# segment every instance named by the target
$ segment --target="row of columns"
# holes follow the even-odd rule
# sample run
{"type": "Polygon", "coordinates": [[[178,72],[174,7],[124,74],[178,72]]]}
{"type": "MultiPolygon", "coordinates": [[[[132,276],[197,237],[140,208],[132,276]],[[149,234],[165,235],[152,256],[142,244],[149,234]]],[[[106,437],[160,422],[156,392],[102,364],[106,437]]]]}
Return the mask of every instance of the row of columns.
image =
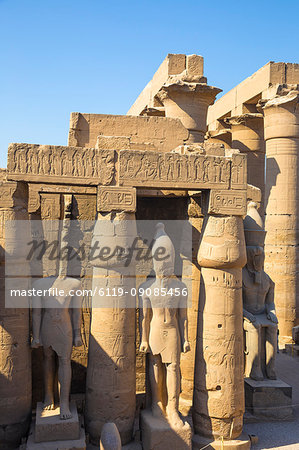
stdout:
{"type": "MultiPolygon", "coordinates": [[[[242,294],[242,268],[246,262],[246,252],[242,218],[238,216],[225,216],[209,215],[204,219],[196,199],[190,199],[188,211],[189,218],[182,236],[183,277],[192,277],[192,305],[188,310],[191,352],[183,356],[181,363],[183,396],[180,401],[183,412],[188,413],[193,405],[194,448],[200,448],[208,442],[216,449],[224,441],[241,449],[250,449],[250,441],[242,436],[244,401],[242,294]],[[189,239],[192,232],[192,271],[184,271],[184,238],[189,239]]],[[[120,262],[113,259],[106,263],[94,263],[93,286],[98,291],[122,287],[127,294],[116,300],[112,297],[106,306],[107,297],[93,296],[93,303],[86,394],[86,427],[93,443],[99,443],[102,426],[108,421],[115,422],[120,432],[123,444],[129,443],[132,435],[135,415],[135,301],[128,292],[137,285],[131,265],[127,270],[120,262]]],[[[93,239],[99,243],[130,247],[137,233],[134,213],[115,212],[107,214],[98,214],[93,239]]]]}
{"type": "Polygon", "coordinates": [[[265,214],[265,228],[267,232],[265,242],[265,269],[275,284],[275,301],[279,324],[280,339],[286,343],[292,336],[292,327],[298,324],[299,318],[299,291],[298,274],[299,270],[298,223],[299,219],[298,202],[299,167],[298,163],[299,137],[299,109],[298,105],[299,91],[297,85],[276,85],[269,93],[269,98],[258,101],[256,113],[246,113],[222,119],[219,134],[209,133],[212,142],[222,142],[226,148],[238,149],[243,153],[247,153],[248,183],[261,189],[261,205],[259,211],[261,215],[265,214]]]}
{"type": "MultiPolygon", "coordinates": [[[[222,144],[227,148],[237,149],[247,154],[248,183],[260,189],[261,197],[259,212],[265,219],[266,236],[265,245],[265,268],[275,284],[275,300],[279,322],[280,339],[287,342],[292,335],[292,327],[299,322],[298,253],[298,214],[297,208],[298,162],[297,154],[299,137],[298,85],[276,85],[269,90],[269,99],[259,101],[257,105],[245,105],[246,112],[219,120],[220,127],[218,132],[209,132],[208,136],[211,142],[222,144]]],[[[206,131],[206,120],[208,107],[213,103],[217,94],[221,90],[201,82],[196,83],[183,79],[175,79],[162,86],[157,96],[164,108],[166,117],[179,118],[189,131],[188,143],[203,142],[206,131]]]]}

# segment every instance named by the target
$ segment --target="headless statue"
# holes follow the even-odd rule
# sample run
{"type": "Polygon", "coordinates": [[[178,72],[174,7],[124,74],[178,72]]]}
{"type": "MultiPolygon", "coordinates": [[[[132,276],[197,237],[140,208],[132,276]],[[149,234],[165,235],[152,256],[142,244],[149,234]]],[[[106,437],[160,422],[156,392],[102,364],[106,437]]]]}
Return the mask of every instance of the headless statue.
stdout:
{"type": "Polygon", "coordinates": [[[186,353],[191,350],[188,340],[188,328],[186,304],[187,300],[187,288],[174,274],[174,264],[175,254],[173,245],[170,239],[164,231],[164,225],[160,223],[157,227],[154,246],[152,250],[153,256],[158,247],[165,248],[168,258],[162,261],[153,258],[155,276],[154,280],[149,280],[142,284],[139,291],[144,290],[144,295],[139,295],[143,308],[142,333],[140,351],[145,353],[149,352],[149,375],[152,399],[152,412],[155,417],[160,418],[166,417],[171,425],[175,427],[183,427],[184,424],[179,415],[178,408],[180,389],[180,355],[182,351],[186,353]],[[165,402],[165,393],[167,393],[167,402],[165,402]]]}
{"type": "Polygon", "coordinates": [[[262,247],[264,233],[262,227],[262,221],[256,209],[256,204],[251,203],[248,208],[248,212],[244,222],[247,253],[247,263],[243,270],[243,303],[244,325],[246,340],[246,376],[258,381],[263,380],[265,376],[269,379],[276,379],[275,366],[275,361],[277,350],[277,336],[278,322],[275,311],[274,298],[274,284],[270,278],[263,270],[264,260],[264,251],[262,247]]]}
{"type": "MultiPolygon", "coordinates": [[[[57,354],[58,360],[58,379],[60,390],[60,419],[65,420],[72,417],[69,405],[69,400],[71,381],[71,355],[73,344],[76,348],[82,345],[81,334],[81,312],[82,302],[81,297],[76,295],[76,291],[80,289],[81,282],[74,278],[66,276],[67,261],[60,260],[59,271],[59,276],[51,276],[40,279],[33,283],[33,287],[38,291],[42,291],[42,295],[35,295],[33,299],[33,312],[32,316],[33,324],[33,339],[31,345],[32,348],[43,346],[44,360],[43,366],[44,378],[44,409],[50,410],[55,408],[54,401],[54,384],[56,368],[55,365],[55,353],[57,354]]],[[[66,206],[61,241],[65,243],[65,238],[67,234],[68,222],[67,214],[71,206],[68,202],[66,206]]]]}

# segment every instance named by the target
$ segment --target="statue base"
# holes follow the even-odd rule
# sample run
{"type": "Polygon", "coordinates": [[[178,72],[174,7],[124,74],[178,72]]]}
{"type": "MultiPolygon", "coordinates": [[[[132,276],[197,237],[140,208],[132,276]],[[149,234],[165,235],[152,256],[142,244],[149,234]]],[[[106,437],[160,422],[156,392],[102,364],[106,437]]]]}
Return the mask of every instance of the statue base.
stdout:
{"type": "Polygon", "coordinates": [[[236,450],[234,449],[241,450],[249,450],[251,447],[251,441],[248,435],[242,433],[237,439],[233,440],[215,440],[200,436],[195,434],[192,439],[192,444],[193,444],[192,448],[198,450],[205,448],[205,450],[236,450]]]}
{"type": "Polygon", "coordinates": [[[85,432],[83,426],[80,430],[80,434],[79,439],[57,440],[53,441],[41,442],[36,443],[34,438],[35,430],[34,424],[30,431],[27,442],[26,446],[26,450],[86,450],[86,439],[85,432]]]}
{"type": "Polygon", "coordinates": [[[292,395],[292,387],[281,380],[271,380],[267,379],[260,381],[256,381],[250,378],[245,378],[245,403],[247,411],[258,420],[293,420],[292,395]]]}
{"type": "Polygon", "coordinates": [[[43,403],[38,402],[36,411],[35,432],[35,442],[41,442],[65,440],[72,439],[70,440],[79,439],[80,433],[80,425],[76,406],[74,402],[70,402],[70,409],[72,416],[70,419],[64,420],[60,420],[60,409],[59,407],[54,410],[43,410],[43,403]]]}
{"type": "Polygon", "coordinates": [[[170,448],[173,450],[191,450],[191,445],[192,431],[190,426],[186,421],[183,428],[172,428],[166,420],[156,418],[152,414],[150,410],[143,410],[141,413],[141,429],[143,450],[164,450],[170,448]]]}
{"type": "Polygon", "coordinates": [[[284,352],[288,354],[293,357],[295,356],[298,357],[299,355],[299,346],[298,344],[294,344],[290,343],[292,344],[285,344],[285,347],[284,352]]]}

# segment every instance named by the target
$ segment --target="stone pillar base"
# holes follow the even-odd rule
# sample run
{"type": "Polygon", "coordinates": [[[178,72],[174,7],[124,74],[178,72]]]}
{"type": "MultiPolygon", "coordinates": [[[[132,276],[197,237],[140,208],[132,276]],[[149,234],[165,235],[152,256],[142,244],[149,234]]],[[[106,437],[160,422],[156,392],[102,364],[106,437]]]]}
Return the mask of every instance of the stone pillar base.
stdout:
{"type": "Polygon", "coordinates": [[[281,380],[271,380],[267,379],[262,381],[256,381],[246,377],[245,382],[245,400],[246,410],[257,419],[262,420],[268,420],[272,421],[279,420],[293,420],[292,395],[292,387],[281,380]]]}
{"type": "Polygon", "coordinates": [[[215,440],[204,437],[198,435],[194,435],[192,439],[192,445],[193,450],[199,450],[203,448],[206,450],[236,450],[234,449],[243,450],[247,450],[251,448],[251,442],[249,436],[242,432],[238,439],[232,440],[215,440]]]}
{"type": "Polygon", "coordinates": [[[191,443],[192,433],[190,425],[186,422],[183,428],[177,429],[171,428],[166,420],[154,418],[150,410],[145,410],[141,412],[141,424],[142,442],[143,450],[163,450],[167,449],[176,450],[191,450],[191,443]]]}

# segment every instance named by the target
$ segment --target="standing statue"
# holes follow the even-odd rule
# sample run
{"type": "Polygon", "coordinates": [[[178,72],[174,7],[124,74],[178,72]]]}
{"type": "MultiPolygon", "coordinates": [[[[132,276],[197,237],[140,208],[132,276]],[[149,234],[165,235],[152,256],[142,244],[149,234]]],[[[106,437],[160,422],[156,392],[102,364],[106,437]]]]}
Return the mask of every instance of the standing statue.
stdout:
{"type": "Polygon", "coordinates": [[[147,281],[139,286],[139,298],[143,308],[142,331],[140,351],[145,353],[149,352],[149,375],[152,399],[152,412],[155,417],[160,418],[167,417],[170,425],[183,428],[184,424],[179,415],[178,408],[180,389],[180,353],[190,351],[190,345],[188,341],[187,302],[187,289],[185,284],[178,280],[174,273],[175,252],[172,242],[165,232],[163,224],[159,223],[156,230],[155,240],[152,250],[155,278],[147,281]],[[164,258],[156,256],[161,248],[166,250],[164,258]],[[166,396],[167,393],[167,401],[164,400],[166,396]]]}
{"type": "MultiPolygon", "coordinates": [[[[80,296],[76,295],[80,289],[80,281],[71,277],[67,277],[67,260],[60,257],[59,266],[59,275],[42,278],[33,283],[35,294],[33,298],[33,312],[32,317],[33,337],[31,345],[32,348],[43,346],[44,360],[43,366],[44,376],[44,410],[50,410],[55,409],[54,400],[54,384],[56,368],[55,365],[55,352],[58,357],[58,380],[60,387],[60,418],[65,420],[72,417],[70,410],[69,401],[71,382],[71,358],[72,346],[78,347],[82,345],[81,334],[81,314],[82,300],[80,296]]],[[[65,205],[65,209],[61,239],[61,246],[65,245],[68,229],[71,204],[71,197],[65,205]]]]}
{"type": "Polygon", "coordinates": [[[246,348],[246,354],[245,375],[255,380],[262,381],[265,377],[272,380],[276,379],[275,366],[275,361],[277,350],[277,340],[278,322],[275,311],[274,298],[274,283],[267,274],[263,271],[264,259],[264,254],[263,245],[265,234],[262,220],[257,211],[257,207],[256,203],[252,202],[248,205],[247,215],[244,220],[244,226],[247,254],[247,263],[243,270],[243,304],[244,324],[246,348]]]}

